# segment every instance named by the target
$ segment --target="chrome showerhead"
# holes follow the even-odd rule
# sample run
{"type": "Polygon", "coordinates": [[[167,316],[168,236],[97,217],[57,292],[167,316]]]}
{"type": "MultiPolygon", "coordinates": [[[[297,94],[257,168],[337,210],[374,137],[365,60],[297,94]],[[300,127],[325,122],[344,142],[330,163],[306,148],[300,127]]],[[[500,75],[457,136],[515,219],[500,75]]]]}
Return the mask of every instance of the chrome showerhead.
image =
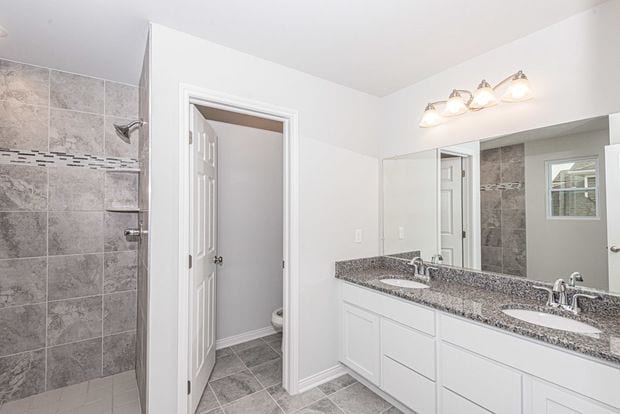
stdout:
{"type": "Polygon", "coordinates": [[[145,123],[141,120],[137,120],[131,122],[127,124],[121,125],[114,124],[114,128],[118,136],[126,143],[130,143],[130,134],[134,129],[139,128],[145,123]]]}

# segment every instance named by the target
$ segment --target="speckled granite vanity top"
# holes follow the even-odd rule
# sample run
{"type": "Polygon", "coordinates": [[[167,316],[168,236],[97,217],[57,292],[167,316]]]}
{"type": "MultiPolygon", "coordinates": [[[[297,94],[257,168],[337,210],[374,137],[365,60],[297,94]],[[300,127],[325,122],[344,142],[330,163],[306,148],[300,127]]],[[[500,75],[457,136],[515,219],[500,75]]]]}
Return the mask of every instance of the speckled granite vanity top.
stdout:
{"type": "MultiPolygon", "coordinates": [[[[424,281],[430,288],[414,289],[391,286],[381,282],[381,279],[391,278],[408,279],[421,281],[414,276],[413,268],[405,260],[388,257],[375,257],[362,259],[336,262],[336,278],[443,311],[578,352],[616,364],[620,364],[620,296],[604,295],[598,300],[581,299],[580,304],[584,311],[578,316],[573,316],[570,312],[554,310],[544,306],[547,296],[546,292],[533,289],[533,285],[549,285],[520,278],[490,273],[481,273],[440,265],[437,270],[432,271],[430,281],[424,281]],[[501,312],[508,307],[541,310],[585,322],[599,329],[601,334],[581,334],[543,327],[513,318],[501,312]]],[[[569,288],[569,296],[578,290],[569,288]]]]}

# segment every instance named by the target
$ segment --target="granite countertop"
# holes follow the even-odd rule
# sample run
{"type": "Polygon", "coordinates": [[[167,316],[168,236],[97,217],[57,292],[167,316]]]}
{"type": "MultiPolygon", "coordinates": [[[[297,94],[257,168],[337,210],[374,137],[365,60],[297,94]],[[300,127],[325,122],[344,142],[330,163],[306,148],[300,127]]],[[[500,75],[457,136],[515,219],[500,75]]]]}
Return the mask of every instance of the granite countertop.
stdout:
{"type": "MultiPolygon", "coordinates": [[[[385,257],[336,262],[336,278],[394,296],[515,333],[620,365],[620,300],[617,296],[603,297],[596,305],[584,310],[580,315],[576,316],[568,312],[544,306],[547,294],[530,287],[534,285],[547,285],[543,283],[528,281],[507,276],[469,271],[443,266],[431,273],[430,281],[417,278],[413,273],[412,267],[402,260],[385,257]],[[599,334],[580,334],[544,327],[519,320],[504,314],[501,309],[520,308],[544,311],[588,323],[603,332],[599,334]],[[416,289],[396,287],[379,281],[388,278],[410,279],[426,283],[430,288],[416,289]]],[[[587,299],[581,299],[580,304],[586,305],[587,299]]]]}

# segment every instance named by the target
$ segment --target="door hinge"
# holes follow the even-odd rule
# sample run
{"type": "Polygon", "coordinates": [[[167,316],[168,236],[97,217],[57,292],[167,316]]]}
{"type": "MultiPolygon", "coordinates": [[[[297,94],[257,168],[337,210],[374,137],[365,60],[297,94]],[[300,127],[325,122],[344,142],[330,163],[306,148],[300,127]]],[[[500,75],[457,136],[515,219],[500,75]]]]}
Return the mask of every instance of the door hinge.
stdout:
{"type": "Polygon", "coordinates": [[[282,268],[285,269],[285,262],[283,259],[282,264],[282,268]]]}
{"type": "Polygon", "coordinates": [[[193,142],[193,135],[192,131],[189,131],[189,144],[191,145],[193,142]]]}
{"type": "Polygon", "coordinates": [[[466,231],[462,231],[462,238],[465,239],[466,237],[466,231]]]}
{"type": "Polygon", "coordinates": [[[187,383],[187,394],[190,395],[191,393],[191,381],[188,380],[187,383]]]}
{"type": "Polygon", "coordinates": [[[465,170],[463,170],[462,169],[461,174],[462,172],[461,177],[464,178],[466,177],[466,173],[465,170]]]}
{"type": "Polygon", "coordinates": [[[192,255],[189,255],[189,269],[193,268],[192,267],[193,259],[192,255]]]}

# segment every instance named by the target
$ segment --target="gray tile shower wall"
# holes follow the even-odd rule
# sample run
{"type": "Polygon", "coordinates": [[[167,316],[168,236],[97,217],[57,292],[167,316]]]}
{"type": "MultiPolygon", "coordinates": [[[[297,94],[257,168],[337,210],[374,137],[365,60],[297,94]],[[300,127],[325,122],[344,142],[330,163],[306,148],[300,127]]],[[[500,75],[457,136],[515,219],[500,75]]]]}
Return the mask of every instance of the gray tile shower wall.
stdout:
{"type": "Polygon", "coordinates": [[[106,208],[137,209],[138,174],[123,171],[137,169],[138,135],[133,136],[130,144],[124,143],[111,132],[112,123],[136,118],[138,114],[138,88],[74,74],[0,60],[0,402],[22,398],[30,395],[134,368],[136,335],[137,243],[124,241],[122,229],[137,225],[138,213],[110,213],[106,208]]]}
{"type": "Polygon", "coordinates": [[[481,188],[481,254],[482,270],[503,273],[525,277],[527,272],[525,213],[525,193],[524,144],[513,145],[485,150],[481,152],[480,172],[481,188]]]}

